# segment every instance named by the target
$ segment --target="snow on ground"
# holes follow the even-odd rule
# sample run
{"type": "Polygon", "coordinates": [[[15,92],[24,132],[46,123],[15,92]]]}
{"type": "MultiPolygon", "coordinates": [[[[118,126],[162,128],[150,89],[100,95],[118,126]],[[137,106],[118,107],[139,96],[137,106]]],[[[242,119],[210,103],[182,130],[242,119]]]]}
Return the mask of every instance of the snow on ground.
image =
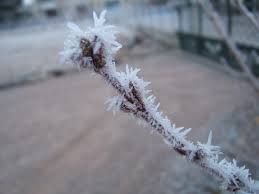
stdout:
{"type": "Polygon", "coordinates": [[[0,48],[1,52],[0,75],[0,82],[3,86],[3,84],[23,79],[23,78],[30,77],[34,74],[38,74],[44,76],[44,74],[48,68],[55,68],[59,63],[58,53],[63,46],[63,40],[65,36],[66,29],[65,28],[65,23],[57,26],[46,26],[30,27],[13,30],[9,30],[1,31],[0,41],[1,43],[0,48]]]}

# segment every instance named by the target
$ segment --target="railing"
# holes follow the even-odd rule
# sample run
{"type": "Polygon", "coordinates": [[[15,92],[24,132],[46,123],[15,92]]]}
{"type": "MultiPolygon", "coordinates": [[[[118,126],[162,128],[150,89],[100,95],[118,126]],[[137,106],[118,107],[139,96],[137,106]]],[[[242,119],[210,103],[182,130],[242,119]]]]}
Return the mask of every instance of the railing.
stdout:
{"type": "MultiPolygon", "coordinates": [[[[218,34],[209,18],[205,14],[199,5],[188,2],[184,5],[180,6],[177,8],[179,23],[178,35],[181,48],[186,50],[200,54],[222,63],[226,63],[232,67],[239,69],[229,50],[222,39],[218,34]]],[[[259,76],[259,34],[256,28],[250,23],[245,15],[242,15],[234,5],[235,4],[230,4],[230,0],[224,0],[225,4],[220,4],[214,5],[216,10],[220,15],[221,19],[224,23],[225,29],[230,37],[236,42],[238,48],[241,52],[245,62],[250,67],[252,72],[257,76],[259,76]]],[[[256,12],[256,9],[252,11],[256,12]]]]}
{"type": "Polygon", "coordinates": [[[163,5],[155,6],[143,4],[129,4],[131,5],[127,5],[116,8],[118,9],[113,9],[110,13],[110,19],[114,21],[113,22],[118,24],[121,26],[126,25],[132,27],[140,27],[149,29],[154,30],[160,30],[161,32],[172,33],[176,32],[178,27],[178,21],[177,17],[178,17],[176,12],[172,10],[169,6],[163,5]]]}

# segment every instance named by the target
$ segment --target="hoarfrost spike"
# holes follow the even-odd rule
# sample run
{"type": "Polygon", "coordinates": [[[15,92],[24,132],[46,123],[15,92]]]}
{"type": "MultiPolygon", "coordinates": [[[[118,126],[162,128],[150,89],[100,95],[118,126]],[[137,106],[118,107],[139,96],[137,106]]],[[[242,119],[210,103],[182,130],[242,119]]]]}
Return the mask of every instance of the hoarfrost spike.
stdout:
{"type": "Polygon", "coordinates": [[[71,22],[68,22],[67,27],[72,30],[76,32],[82,32],[82,30],[75,24],[71,22]]]}
{"type": "Polygon", "coordinates": [[[207,145],[211,145],[212,141],[212,131],[210,131],[207,142],[207,145]]]}
{"type": "Polygon", "coordinates": [[[98,17],[96,13],[97,12],[93,12],[94,21],[95,27],[99,27],[103,26],[104,22],[105,24],[106,18],[105,20],[106,10],[103,10],[101,13],[99,19],[98,17]]]}
{"type": "Polygon", "coordinates": [[[187,135],[187,134],[193,129],[189,128],[185,130],[181,132],[180,131],[180,135],[184,136],[183,137],[187,135]]]}
{"type": "Polygon", "coordinates": [[[155,108],[155,111],[157,111],[160,105],[160,103],[158,103],[155,108]]]}
{"type": "Polygon", "coordinates": [[[176,129],[174,124],[173,126],[174,130],[178,133],[184,129],[184,127],[177,127],[176,129]]]}

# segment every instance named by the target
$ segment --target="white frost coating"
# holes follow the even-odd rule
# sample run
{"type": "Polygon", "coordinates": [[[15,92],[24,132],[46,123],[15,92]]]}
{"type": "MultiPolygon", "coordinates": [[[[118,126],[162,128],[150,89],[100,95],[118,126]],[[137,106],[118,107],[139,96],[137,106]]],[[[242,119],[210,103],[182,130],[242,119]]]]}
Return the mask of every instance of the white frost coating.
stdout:
{"type": "MultiPolygon", "coordinates": [[[[122,46],[119,42],[116,41],[116,35],[118,32],[115,26],[111,25],[104,25],[105,20],[106,21],[105,17],[106,11],[103,11],[100,16],[99,19],[94,11],[94,14],[93,12],[94,20],[94,27],[88,27],[86,31],[82,31],[79,27],[79,26],[71,22],[70,21],[67,25],[70,31],[67,38],[64,43],[64,49],[61,53],[60,51],[61,58],[61,62],[63,63],[74,64],[78,66],[81,66],[80,61],[76,60],[81,57],[82,53],[80,46],[80,41],[83,37],[84,38],[90,41],[90,42],[94,40],[95,36],[99,38],[97,43],[95,45],[94,52],[95,52],[99,49],[101,45],[100,43],[104,44],[106,59],[111,65],[112,63],[112,55],[116,53],[122,46]]],[[[91,67],[90,64],[87,64],[88,67],[91,67]]]]}
{"type": "Polygon", "coordinates": [[[112,97],[105,102],[105,104],[108,104],[107,109],[107,111],[112,111],[114,115],[118,110],[119,112],[120,108],[120,107],[123,101],[123,97],[121,96],[116,96],[112,97]]]}
{"type": "Polygon", "coordinates": [[[100,38],[103,43],[105,43],[105,46],[109,48],[110,55],[111,54],[113,54],[117,52],[122,46],[119,42],[116,41],[116,35],[118,32],[116,29],[116,27],[112,25],[104,25],[105,21],[106,21],[105,17],[106,13],[106,10],[105,10],[103,11],[102,11],[99,18],[97,16],[95,12],[93,13],[94,19],[94,26],[92,29],[91,27],[89,28],[88,29],[91,34],[96,35],[100,38]]]}
{"type": "MultiPolygon", "coordinates": [[[[100,49],[104,49],[103,56],[106,64],[102,67],[96,67],[96,72],[103,76],[109,84],[113,86],[118,91],[119,95],[109,99],[106,103],[108,104],[107,110],[112,110],[114,113],[119,110],[126,112],[140,120],[149,124],[156,130],[158,134],[162,136],[165,143],[192,162],[204,169],[209,173],[222,180],[223,187],[231,191],[237,191],[243,193],[256,193],[259,189],[258,182],[252,180],[248,169],[244,167],[238,167],[236,161],[229,162],[225,159],[219,159],[221,152],[219,147],[212,145],[212,133],[209,134],[207,143],[203,144],[199,142],[193,143],[186,139],[186,135],[192,130],[181,127],[176,127],[159,109],[159,103],[156,103],[156,99],[153,95],[149,95],[150,91],[145,88],[151,83],[145,81],[137,76],[139,69],[134,69],[126,65],[126,72],[118,72],[113,61],[113,55],[122,47],[116,40],[116,30],[114,26],[109,25],[105,25],[105,11],[98,17],[94,12],[94,27],[90,27],[84,32],[75,24],[69,23],[70,33],[67,40],[65,41],[64,50],[61,54],[65,62],[70,62],[78,65],[78,63],[86,60],[90,63],[89,56],[83,56],[80,46],[80,40],[85,39],[90,42],[93,49],[93,54],[100,54],[100,49]]],[[[92,66],[97,65],[92,63],[92,66]]]]}
{"type": "Polygon", "coordinates": [[[67,38],[64,43],[64,50],[61,52],[60,53],[62,61],[62,63],[75,63],[75,59],[81,54],[81,50],[79,44],[80,40],[84,35],[84,33],[76,24],[69,22],[67,25],[70,31],[67,38]]]}
{"type": "Polygon", "coordinates": [[[150,83],[151,82],[146,82],[141,79],[137,76],[137,73],[141,70],[139,69],[134,69],[126,65],[126,71],[124,72],[116,72],[115,75],[123,87],[124,88],[128,91],[130,92],[131,90],[129,86],[129,84],[131,81],[133,85],[137,88],[140,93],[142,97],[145,97],[143,96],[149,92],[145,89],[150,83]]]}

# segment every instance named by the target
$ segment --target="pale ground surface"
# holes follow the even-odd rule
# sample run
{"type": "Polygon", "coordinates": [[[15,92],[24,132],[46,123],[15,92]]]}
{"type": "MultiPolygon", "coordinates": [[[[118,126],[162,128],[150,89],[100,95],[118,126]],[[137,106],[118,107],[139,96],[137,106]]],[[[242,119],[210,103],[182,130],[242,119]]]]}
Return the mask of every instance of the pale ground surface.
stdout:
{"type": "MultiPolygon", "coordinates": [[[[188,177],[188,172],[183,171],[188,164],[173,151],[168,149],[159,136],[150,134],[150,128],[145,129],[138,125],[125,114],[118,114],[114,117],[111,113],[105,111],[104,101],[114,93],[99,77],[92,76],[84,72],[79,74],[72,74],[56,79],[52,78],[43,82],[0,91],[0,194],[95,194],[160,193],[184,193],[185,185],[179,184],[180,177],[186,177],[192,180],[199,179],[199,177],[188,177]]],[[[140,55],[136,57],[130,56],[121,61],[135,64],[142,69],[141,74],[147,80],[152,81],[152,88],[161,103],[161,107],[172,121],[176,122],[178,126],[192,127],[193,130],[189,136],[194,140],[206,141],[208,131],[203,127],[212,116],[216,118],[248,102],[254,94],[249,85],[245,82],[229,76],[221,71],[205,65],[199,65],[203,61],[189,54],[174,50],[172,51],[152,53],[145,56],[140,55]]],[[[1,51],[1,68],[10,65],[15,65],[21,68],[28,65],[54,64],[63,41],[62,33],[58,29],[54,34],[47,33],[39,39],[39,35],[31,36],[25,35],[30,42],[17,37],[2,40],[1,51]],[[8,45],[3,49],[3,44],[8,45]]],[[[2,70],[1,78],[6,75],[2,70]]]]}

